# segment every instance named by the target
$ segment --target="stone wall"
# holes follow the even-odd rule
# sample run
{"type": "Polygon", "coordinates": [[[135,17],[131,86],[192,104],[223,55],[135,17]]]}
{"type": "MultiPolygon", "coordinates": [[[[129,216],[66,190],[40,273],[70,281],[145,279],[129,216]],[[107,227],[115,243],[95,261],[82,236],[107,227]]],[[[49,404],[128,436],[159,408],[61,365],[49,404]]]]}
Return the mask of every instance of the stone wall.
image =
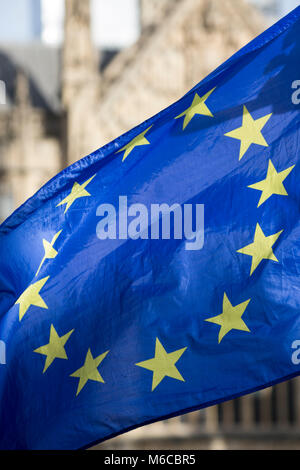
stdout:
{"type": "Polygon", "coordinates": [[[152,28],[146,29],[139,42],[131,48],[121,53],[107,68],[102,79],[102,91],[101,106],[95,110],[97,131],[95,131],[99,137],[99,146],[104,144],[155,114],[178,99],[226,59],[265,29],[263,20],[254,10],[241,0],[171,0],[167,3],[172,6],[167,12],[165,17],[152,28]]]}
{"type": "Polygon", "coordinates": [[[7,128],[5,135],[0,135],[1,191],[12,194],[14,208],[20,204],[63,167],[90,153],[174,102],[229,56],[264,29],[263,21],[257,13],[242,0],[141,0],[141,15],[143,32],[138,43],[117,55],[100,77],[97,66],[97,57],[91,41],[89,0],[66,0],[65,41],[62,53],[62,115],[54,116],[48,112],[35,109],[31,106],[24,81],[17,86],[16,104],[9,113],[1,113],[0,128],[7,128]]]}

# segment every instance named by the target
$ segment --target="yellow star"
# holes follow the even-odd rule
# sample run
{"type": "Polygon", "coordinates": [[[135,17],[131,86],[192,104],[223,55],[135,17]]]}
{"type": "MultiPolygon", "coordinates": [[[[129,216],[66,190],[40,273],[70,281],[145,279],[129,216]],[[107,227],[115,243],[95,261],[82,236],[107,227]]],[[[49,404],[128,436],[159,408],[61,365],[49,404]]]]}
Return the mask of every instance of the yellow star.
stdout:
{"type": "Polygon", "coordinates": [[[79,382],[76,395],[77,396],[89,380],[97,381],[98,382],[105,383],[103,379],[98,370],[98,367],[110,351],[107,351],[96,358],[93,358],[92,354],[90,349],[88,349],[84,365],[79,369],[72,374],[71,373],[71,377],[76,377],[80,379],[79,382]]]}
{"type": "Polygon", "coordinates": [[[44,309],[48,309],[48,307],[40,295],[40,292],[48,280],[50,276],[48,276],[29,286],[23,293],[16,302],[19,306],[19,320],[21,321],[24,316],[29,308],[33,305],[44,309]]]}
{"type": "Polygon", "coordinates": [[[123,162],[134,149],[136,147],[141,146],[148,145],[151,143],[145,138],[145,134],[151,129],[153,125],[149,127],[144,131],[138,135],[127,144],[115,153],[119,153],[125,150],[125,152],[122,161],[123,162]]]}
{"type": "Polygon", "coordinates": [[[91,182],[96,175],[94,175],[82,184],[80,184],[76,182],[74,183],[70,194],[59,203],[56,207],[66,204],[66,207],[64,213],[68,212],[67,211],[71,206],[78,198],[87,197],[91,196],[91,194],[85,189],[87,185],[91,182]]]}
{"type": "Polygon", "coordinates": [[[40,347],[33,352],[46,356],[46,358],[43,372],[44,374],[49,367],[56,358],[64,359],[68,359],[65,349],[65,345],[71,335],[74,331],[74,329],[70,331],[60,338],[52,324],[51,326],[49,343],[46,345],[40,347]]]}
{"type": "Polygon", "coordinates": [[[57,256],[58,252],[55,250],[53,246],[58,238],[62,231],[62,230],[57,233],[54,236],[51,242],[49,243],[47,240],[43,239],[43,244],[45,253],[43,258],[37,271],[36,276],[38,275],[46,259],[53,259],[57,256]]]}
{"type": "Polygon", "coordinates": [[[283,230],[282,230],[275,234],[269,236],[265,236],[259,224],[257,223],[253,243],[250,244],[238,250],[236,252],[248,255],[252,257],[252,263],[251,265],[250,276],[258,266],[263,259],[272,260],[278,262],[278,260],[273,252],[272,247],[275,243],[279,237],[283,230]]]}
{"type": "Polygon", "coordinates": [[[251,299],[249,299],[235,306],[232,305],[227,296],[224,292],[223,303],[223,310],[221,314],[211,318],[204,320],[221,326],[219,333],[218,339],[218,343],[220,343],[224,336],[233,329],[243,331],[250,332],[250,330],[242,319],[242,315],[243,315],[251,299]]]}
{"type": "Polygon", "coordinates": [[[198,114],[213,117],[213,115],[205,103],[205,102],[215,89],[217,87],[215,87],[203,96],[201,97],[196,93],[195,93],[193,101],[190,107],[188,108],[183,112],[179,115],[174,118],[177,119],[182,117],[185,116],[183,123],[183,130],[185,129],[195,115],[198,114]]]}
{"type": "Polygon", "coordinates": [[[271,160],[269,160],[267,174],[266,178],[254,184],[247,186],[250,188],[258,190],[262,192],[260,199],[258,203],[258,207],[263,204],[266,200],[274,194],[286,196],[288,195],[284,186],[283,182],[293,169],[295,165],[292,166],[280,172],[277,172],[271,160]]]}
{"type": "Polygon", "coordinates": [[[272,115],[272,113],[262,117],[256,120],[253,119],[246,106],[243,106],[243,119],[242,126],[225,134],[227,136],[241,141],[240,149],[239,160],[243,157],[246,152],[251,145],[251,144],[255,144],[267,147],[268,145],[261,131],[272,115]]]}
{"type": "Polygon", "coordinates": [[[170,353],[167,353],[157,337],[156,340],[155,357],[153,358],[136,364],[137,366],[153,371],[152,392],[166,376],[182,381],[184,380],[180,373],[175,365],[187,348],[186,347],[170,353]]]}

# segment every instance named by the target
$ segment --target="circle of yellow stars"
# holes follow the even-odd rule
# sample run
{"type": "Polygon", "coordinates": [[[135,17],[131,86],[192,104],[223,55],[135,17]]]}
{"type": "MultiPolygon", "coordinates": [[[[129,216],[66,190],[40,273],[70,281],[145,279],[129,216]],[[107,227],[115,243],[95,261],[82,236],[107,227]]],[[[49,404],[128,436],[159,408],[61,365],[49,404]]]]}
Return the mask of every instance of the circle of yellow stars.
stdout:
{"type": "MultiPolygon", "coordinates": [[[[188,347],[184,347],[168,353],[160,340],[156,337],[154,357],[135,364],[136,366],[152,372],[152,390],[153,392],[166,377],[183,382],[185,381],[176,365],[188,347]]],[[[269,147],[263,133],[263,129],[273,114],[268,114],[257,119],[254,118],[244,104],[241,126],[226,133],[225,136],[240,141],[239,160],[241,160],[252,145],[269,147]]],[[[227,334],[233,330],[241,331],[249,333],[250,329],[242,318],[251,300],[247,299],[236,305],[232,304],[225,291],[223,298],[222,312],[204,320],[219,326],[218,343],[222,341],[227,334]]],[[[257,222],[252,243],[238,249],[237,253],[251,257],[250,277],[264,259],[279,262],[272,249],[283,231],[272,234],[265,234],[257,222]]],[[[288,196],[284,182],[293,169],[294,165],[280,171],[276,169],[270,158],[265,178],[251,184],[247,188],[261,192],[257,207],[258,208],[274,195],[288,196]]],[[[34,353],[45,356],[44,375],[56,359],[68,360],[66,345],[75,330],[58,333],[51,323],[48,343],[35,349],[34,353]]],[[[89,347],[82,366],[72,373],[70,377],[79,379],[76,393],[77,397],[89,381],[106,383],[98,369],[109,353],[109,350],[94,357],[89,347]]],[[[41,292],[45,287],[50,275],[31,284],[20,296],[16,302],[19,307],[19,321],[23,320],[31,306],[48,309],[41,292]]],[[[186,129],[195,116],[205,116],[213,118],[214,116],[206,103],[216,88],[213,88],[201,97],[195,92],[191,105],[173,119],[177,120],[183,118],[182,131],[186,129]]],[[[77,199],[92,196],[86,189],[96,175],[93,176],[81,184],[75,181],[69,195],[64,198],[56,207],[64,206],[65,215],[77,199]]],[[[152,144],[146,136],[154,125],[151,125],[115,153],[123,152],[122,163],[138,147],[152,144]]],[[[58,254],[58,250],[55,246],[62,232],[61,230],[53,235],[51,242],[43,238],[44,255],[35,276],[37,277],[46,262],[55,258],[58,254]]]]}
{"type": "MultiPolygon", "coordinates": [[[[166,376],[181,381],[185,381],[176,366],[176,364],[187,348],[184,348],[168,353],[157,337],[156,341],[155,354],[153,358],[135,365],[149,370],[153,372],[152,392],[166,376]]],[[[53,324],[50,325],[49,342],[35,349],[34,353],[45,356],[43,372],[44,375],[56,359],[68,360],[66,345],[75,329],[66,332],[58,333],[53,324]]],[[[109,350],[94,357],[89,347],[83,365],[70,375],[70,377],[79,379],[76,394],[77,397],[89,381],[101,383],[106,383],[99,371],[99,367],[109,353],[109,350]]],[[[19,307],[19,321],[22,321],[31,306],[38,307],[42,309],[48,309],[48,306],[42,296],[42,291],[51,276],[47,276],[31,284],[21,295],[16,302],[19,307]]],[[[64,213],[66,213],[77,199],[92,195],[85,189],[93,179],[95,175],[82,184],[75,182],[72,188],[71,193],[60,202],[57,207],[66,205],[64,213]]],[[[44,255],[35,276],[38,276],[44,264],[48,260],[54,259],[58,254],[58,249],[54,247],[62,232],[62,229],[53,236],[51,242],[43,238],[44,255]]],[[[130,153],[134,147],[129,145],[126,148],[130,153]]],[[[140,136],[134,143],[141,142],[140,136]]]]}

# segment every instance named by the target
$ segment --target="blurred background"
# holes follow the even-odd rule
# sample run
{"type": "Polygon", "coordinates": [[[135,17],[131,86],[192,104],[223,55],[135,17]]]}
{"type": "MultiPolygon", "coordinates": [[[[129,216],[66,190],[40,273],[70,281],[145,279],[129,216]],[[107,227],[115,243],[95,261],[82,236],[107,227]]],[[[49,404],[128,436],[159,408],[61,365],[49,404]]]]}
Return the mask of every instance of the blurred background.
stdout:
{"type": "MultiPolygon", "coordinates": [[[[60,170],[158,112],[176,100],[240,48],[299,4],[296,0],[32,0],[0,0],[0,222],[60,170]]],[[[236,400],[136,430],[102,444],[97,448],[114,449],[195,449],[300,448],[300,378],[236,400]]]]}

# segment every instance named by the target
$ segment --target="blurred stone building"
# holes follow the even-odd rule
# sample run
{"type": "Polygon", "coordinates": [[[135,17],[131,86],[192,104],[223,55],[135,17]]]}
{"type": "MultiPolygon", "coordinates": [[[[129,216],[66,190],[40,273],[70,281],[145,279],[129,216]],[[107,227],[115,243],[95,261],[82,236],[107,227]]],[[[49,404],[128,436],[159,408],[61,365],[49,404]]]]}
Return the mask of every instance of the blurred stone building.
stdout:
{"type": "MultiPolygon", "coordinates": [[[[264,21],[255,9],[242,0],[140,0],[141,37],[135,45],[122,51],[98,51],[94,49],[91,38],[89,0],[65,0],[65,37],[62,49],[48,47],[39,43],[20,45],[0,44],[0,79],[6,83],[7,101],[5,106],[0,105],[0,221],[7,216],[61,169],[103,145],[178,99],[205,76],[264,29],[264,21]]],[[[107,443],[104,447],[218,448],[266,445],[266,439],[276,447],[279,442],[297,446],[299,441],[300,407],[297,397],[298,381],[295,380],[272,389],[215,407],[138,430],[107,443]]]]}
{"type": "Polygon", "coordinates": [[[4,219],[11,211],[22,203],[49,179],[62,168],[98,148],[167,106],[180,97],[224,60],[264,29],[263,21],[256,11],[241,0],[140,0],[141,38],[135,45],[122,51],[99,51],[94,49],[91,38],[90,15],[90,0],[65,0],[65,36],[63,48],[50,48],[38,42],[30,44],[0,44],[0,79],[7,84],[7,105],[0,108],[0,219],[4,219]]]}

